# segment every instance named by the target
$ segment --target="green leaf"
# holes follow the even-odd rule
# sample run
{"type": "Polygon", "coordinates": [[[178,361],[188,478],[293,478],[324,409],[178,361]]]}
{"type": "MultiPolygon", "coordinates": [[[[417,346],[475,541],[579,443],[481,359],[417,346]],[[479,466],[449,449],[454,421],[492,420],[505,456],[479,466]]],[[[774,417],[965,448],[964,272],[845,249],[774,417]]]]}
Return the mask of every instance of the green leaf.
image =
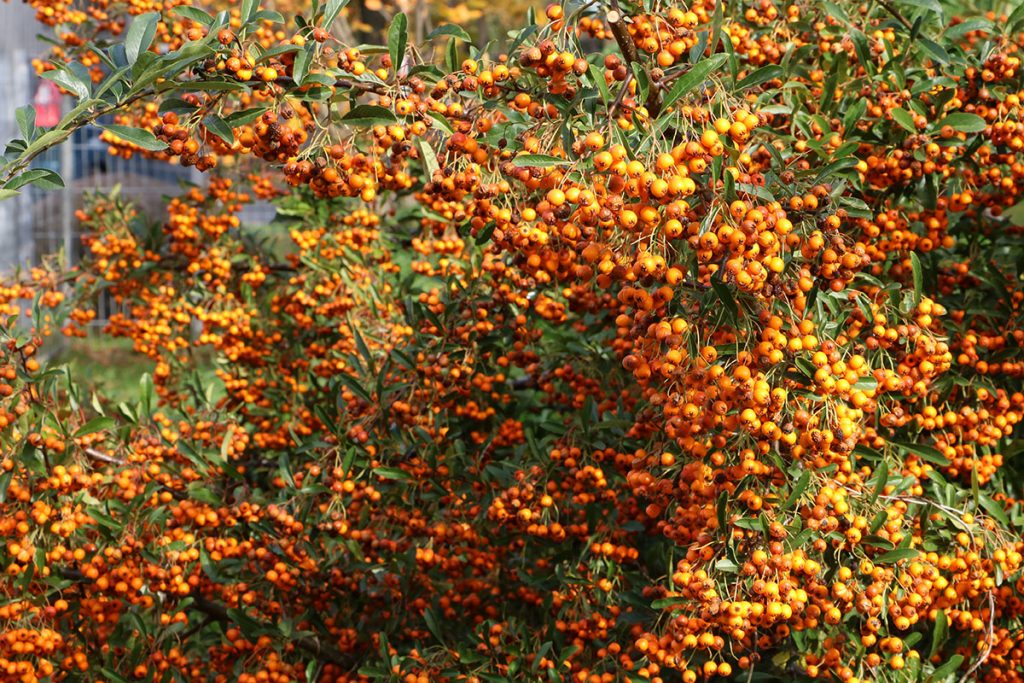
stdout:
{"type": "Polygon", "coordinates": [[[437,37],[446,36],[450,36],[471,43],[473,38],[460,26],[453,24],[446,24],[437,28],[427,35],[426,41],[432,40],[437,37]]]}
{"type": "Polygon", "coordinates": [[[714,276],[711,280],[712,290],[724,307],[729,316],[732,321],[738,320],[739,314],[739,309],[735,299],[729,287],[718,278],[714,276]]]}
{"type": "Polygon", "coordinates": [[[421,137],[416,140],[417,147],[425,169],[426,178],[431,178],[439,169],[438,161],[435,153],[432,147],[428,141],[421,137]]]}
{"type": "Polygon", "coordinates": [[[259,8],[259,0],[241,0],[240,19],[243,25],[251,22],[255,14],[259,8]]]}
{"type": "Polygon", "coordinates": [[[869,504],[874,504],[882,493],[888,482],[888,477],[889,471],[887,462],[883,459],[879,464],[875,474],[875,485],[868,500],[869,504]]]}
{"type": "Polygon", "coordinates": [[[408,20],[405,14],[401,12],[393,16],[388,33],[388,49],[392,64],[392,70],[396,75],[402,64],[404,59],[408,38],[408,20]]]}
{"type": "Polygon", "coordinates": [[[26,141],[31,141],[34,136],[35,130],[35,124],[36,114],[34,105],[29,104],[18,108],[15,113],[16,119],[21,132],[26,141]]]}
{"type": "Polygon", "coordinates": [[[140,54],[149,48],[155,36],[160,17],[159,13],[150,12],[135,17],[129,27],[124,41],[125,55],[130,64],[136,62],[140,54]]]}
{"type": "Polygon", "coordinates": [[[412,480],[412,476],[407,472],[398,468],[386,467],[376,467],[373,471],[376,475],[385,479],[394,480],[412,480]]]}
{"type": "Polygon", "coordinates": [[[444,643],[443,631],[439,626],[436,616],[432,608],[428,608],[423,612],[424,621],[428,629],[435,638],[440,642],[444,643]]]}
{"type": "Polygon", "coordinates": [[[964,657],[960,654],[956,654],[940,666],[936,668],[928,679],[928,681],[943,681],[960,667],[964,661],[964,657]]]}
{"type": "Polygon", "coordinates": [[[920,554],[920,550],[909,548],[899,548],[878,556],[874,561],[877,564],[892,564],[904,560],[917,558],[920,554]]]}
{"type": "Polygon", "coordinates": [[[677,79],[670,89],[663,102],[663,109],[666,109],[706,80],[711,73],[721,67],[729,57],[725,54],[716,54],[697,63],[685,74],[677,79]]]}
{"type": "Polygon", "coordinates": [[[174,13],[182,17],[206,26],[211,26],[213,23],[213,17],[206,12],[198,8],[186,5],[182,5],[172,9],[174,13]]]}
{"type": "Polygon", "coordinates": [[[1006,34],[1012,34],[1016,32],[1017,25],[1024,20],[1024,4],[1019,4],[1009,16],[1005,25],[1008,30],[1006,34]]]}
{"type": "Polygon", "coordinates": [[[788,496],[781,506],[783,510],[788,510],[798,501],[800,497],[807,488],[810,480],[810,471],[805,469],[788,496]]]}
{"type": "Polygon", "coordinates": [[[224,119],[214,115],[209,115],[203,120],[203,124],[209,132],[215,135],[229,145],[234,144],[234,134],[231,126],[226,123],[224,119]]]}
{"type": "Polygon", "coordinates": [[[75,432],[74,438],[78,438],[90,434],[113,428],[116,424],[113,418],[106,416],[101,416],[92,419],[75,432]]]}
{"type": "Polygon", "coordinates": [[[676,596],[674,597],[668,597],[656,600],[651,603],[651,609],[658,610],[664,609],[684,603],[688,600],[683,596],[676,596]]]}
{"type": "Polygon", "coordinates": [[[929,659],[936,655],[948,637],[948,618],[944,609],[937,609],[935,624],[933,629],[929,659]]]}
{"type": "Polygon", "coordinates": [[[328,0],[324,12],[324,16],[323,27],[329,29],[331,25],[339,15],[342,9],[349,4],[349,0],[328,0]]]}
{"type": "Polygon", "coordinates": [[[373,403],[373,399],[365,388],[355,378],[345,374],[339,374],[336,378],[344,384],[360,399],[368,403],[373,403]]]}
{"type": "Polygon", "coordinates": [[[5,190],[13,191],[29,184],[34,184],[43,189],[58,189],[64,187],[63,179],[56,172],[49,169],[38,169],[31,169],[14,177],[3,186],[5,190]]]}
{"type": "Polygon", "coordinates": [[[782,66],[774,64],[770,64],[759,69],[748,75],[739,82],[736,87],[740,90],[748,89],[765,82],[782,76],[785,72],[782,66]]]}
{"type": "Polygon", "coordinates": [[[947,64],[951,62],[952,58],[946,49],[934,41],[925,37],[921,36],[916,42],[923,48],[936,60],[942,64],[947,64]]]}
{"type": "Polygon", "coordinates": [[[831,162],[821,169],[821,170],[816,176],[814,182],[816,184],[827,178],[830,178],[842,172],[856,167],[859,162],[857,158],[851,156],[841,158],[831,162]]]}
{"type": "Polygon", "coordinates": [[[512,160],[513,165],[520,167],[547,167],[563,165],[567,165],[571,163],[570,161],[559,157],[541,154],[524,154],[516,157],[512,160]]]}
{"type": "Polygon", "coordinates": [[[53,82],[59,86],[73,93],[80,99],[84,99],[88,97],[90,93],[90,89],[89,85],[66,69],[57,69],[45,72],[40,76],[53,82]]]}
{"type": "Polygon", "coordinates": [[[269,107],[259,107],[257,108],[244,110],[233,113],[224,117],[224,121],[233,128],[245,125],[254,121],[267,111],[269,107]]]}
{"type": "Polygon", "coordinates": [[[841,23],[849,25],[851,22],[850,18],[846,11],[837,5],[827,0],[822,0],[822,4],[828,14],[841,23]]]}
{"type": "Polygon", "coordinates": [[[721,35],[721,29],[724,18],[724,10],[727,0],[720,0],[715,3],[715,9],[712,18],[712,23],[710,29],[711,38],[709,54],[715,54],[721,35]]]}
{"type": "Polygon", "coordinates": [[[141,404],[143,413],[148,416],[152,410],[152,403],[154,392],[154,385],[151,374],[147,372],[142,375],[139,382],[140,386],[141,404]]]}
{"type": "Polygon", "coordinates": [[[341,119],[341,121],[351,126],[370,127],[376,125],[387,125],[399,122],[391,110],[377,105],[368,105],[362,104],[354,107],[346,114],[341,119]]]}
{"type": "Polygon", "coordinates": [[[959,132],[974,133],[984,131],[988,125],[983,118],[975,114],[963,112],[955,112],[948,115],[937,124],[938,129],[948,125],[959,132]]]}
{"type": "Polygon", "coordinates": [[[450,135],[454,134],[454,129],[445,117],[435,112],[428,112],[428,114],[439,129],[443,130],[450,135]]]}
{"type": "Polygon", "coordinates": [[[978,498],[978,503],[995,519],[1005,526],[1010,526],[1010,520],[1005,510],[1001,505],[984,494],[980,494],[978,498]]]}
{"type": "Polygon", "coordinates": [[[475,239],[475,244],[481,245],[490,240],[497,226],[496,221],[490,221],[480,230],[475,239]]]}
{"type": "Polygon", "coordinates": [[[910,133],[917,133],[917,129],[911,114],[902,108],[895,108],[890,111],[892,117],[895,122],[910,133]]]}
{"type": "Polygon", "coordinates": [[[307,43],[303,49],[299,50],[295,57],[292,70],[292,77],[296,86],[301,86],[304,82],[307,76],[312,55],[312,47],[313,43],[307,43]]]}
{"type": "Polygon", "coordinates": [[[913,303],[915,309],[920,302],[922,297],[923,281],[923,272],[919,257],[916,252],[911,252],[910,257],[913,275],[914,298],[913,303]]]}
{"type": "Polygon", "coordinates": [[[893,445],[897,446],[929,462],[942,466],[948,466],[950,462],[939,450],[933,447],[920,444],[916,444],[905,442],[893,441],[893,445]]]}
{"type": "Polygon", "coordinates": [[[150,151],[162,151],[167,149],[167,144],[159,139],[150,131],[117,124],[100,125],[105,130],[109,131],[120,138],[141,148],[150,151]]]}

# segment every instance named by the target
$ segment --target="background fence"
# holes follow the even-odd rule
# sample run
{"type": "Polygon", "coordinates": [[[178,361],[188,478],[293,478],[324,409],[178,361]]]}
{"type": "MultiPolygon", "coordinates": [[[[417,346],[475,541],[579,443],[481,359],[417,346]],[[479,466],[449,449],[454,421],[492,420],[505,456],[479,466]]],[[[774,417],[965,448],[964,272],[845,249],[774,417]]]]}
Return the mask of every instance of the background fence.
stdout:
{"type": "MultiPolygon", "coordinates": [[[[75,266],[81,254],[81,235],[75,213],[82,206],[85,195],[94,192],[108,192],[119,186],[121,195],[152,219],[161,220],[165,215],[166,196],[180,194],[182,182],[205,184],[205,176],[193,169],[137,156],[127,159],[110,155],[100,138],[101,128],[92,126],[75,132],[69,141],[37,158],[33,165],[57,171],[64,180],[65,188],[57,190],[42,190],[34,186],[25,187],[19,196],[0,202],[0,275],[6,275],[18,268],[37,264],[45,257],[62,253],[67,266],[75,266]]],[[[43,27],[36,22],[31,8],[23,3],[0,3],[0,144],[21,135],[14,114],[18,107],[45,99],[48,83],[35,74],[31,60],[45,53],[45,45],[36,38],[43,27]]],[[[258,202],[246,206],[241,217],[248,224],[265,224],[274,218],[274,208],[267,203],[258,202]]],[[[103,297],[97,304],[96,326],[104,324],[111,310],[111,302],[103,297]]],[[[72,105],[70,98],[62,98],[64,109],[72,105]]]]}

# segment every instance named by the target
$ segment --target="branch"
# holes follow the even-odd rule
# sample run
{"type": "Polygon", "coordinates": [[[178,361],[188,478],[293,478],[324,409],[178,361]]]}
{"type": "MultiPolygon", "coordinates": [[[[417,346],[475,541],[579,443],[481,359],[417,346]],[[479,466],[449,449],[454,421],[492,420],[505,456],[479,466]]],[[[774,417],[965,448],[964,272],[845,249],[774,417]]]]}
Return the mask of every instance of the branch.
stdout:
{"type": "MultiPolygon", "coordinates": [[[[624,22],[624,16],[618,4],[618,0],[612,0],[612,9],[607,13],[606,18],[621,52],[624,56],[629,67],[629,75],[625,81],[623,89],[616,101],[612,113],[618,108],[623,93],[628,86],[633,73],[633,64],[639,63],[639,54],[635,44],[631,38],[624,22]]],[[[658,88],[651,86],[645,105],[648,110],[649,115],[653,117],[657,116],[660,105],[658,94],[658,88]]]]}
{"type": "Polygon", "coordinates": [[[86,455],[92,459],[110,464],[123,465],[128,464],[125,460],[114,457],[103,453],[93,448],[85,448],[84,451],[86,455]]]}
{"type": "Polygon", "coordinates": [[[879,4],[895,18],[909,31],[913,31],[913,25],[887,0],[878,0],[879,4]]]}
{"type": "Polygon", "coordinates": [[[627,62],[630,66],[639,60],[636,47],[628,33],[628,31],[623,21],[624,17],[622,13],[619,9],[617,0],[613,0],[613,9],[607,13],[606,18],[618,45],[627,62]]]}
{"type": "MultiPolygon", "coordinates": [[[[129,464],[128,461],[105,454],[93,448],[84,448],[83,451],[90,459],[109,464],[124,466],[129,464]]],[[[183,493],[162,483],[158,483],[161,489],[171,494],[171,496],[178,500],[184,500],[188,497],[183,493]]]]}
{"type": "Polygon", "coordinates": [[[634,75],[631,69],[630,70],[610,109],[609,114],[609,120],[613,119],[616,115],[622,103],[625,96],[628,91],[634,75]]]}

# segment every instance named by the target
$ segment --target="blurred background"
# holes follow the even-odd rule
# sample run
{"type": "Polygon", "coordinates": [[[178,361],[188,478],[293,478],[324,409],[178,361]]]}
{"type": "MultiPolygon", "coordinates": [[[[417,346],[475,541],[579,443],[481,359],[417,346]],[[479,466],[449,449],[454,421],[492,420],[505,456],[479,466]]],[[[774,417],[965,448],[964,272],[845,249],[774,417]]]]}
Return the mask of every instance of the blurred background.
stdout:
{"type": "MultiPolygon", "coordinates": [[[[80,229],[75,215],[87,193],[116,191],[153,220],[162,220],[167,197],[179,194],[183,183],[205,184],[206,176],[192,168],[137,156],[127,159],[109,154],[98,127],[92,126],[76,131],[71,140],[39,157],[33,165],[56,171],[63,178],[66,188],[48,191],[30,184],[19,195],[0,203],[0,274],[8,275],[19,269],[39,264],[43,258],[58,256],[66,267],[74,267],[80,255],[80,229]]],[[[505,27],[518,25],[531,7],[539,11],[544,4],[527,0],[469,0],[456,2],[436,0],[352,0],[333,28],[333,34],[346,44],[383,44],[391,17],[401,10],[409,17],[410,41],[421,42],[438,24],[458,24],[473,36],[476,45],[489,45],[488,52],[498,54],[509,41],[505,27]]],[[[52,35],[52,29],[36,20],[35,9],[23,0],[0,2],[0,140],[5,142],[20,135],[14,110],[30,102],[35,108],[37,125],[47,127],[56,124],[74,102],[60,95],[54,83],[37,76],[31,60],[45,58],[51,46],[42,39],[52,35]]],[[[133,352],[130,341],[92,334],[86,339],[63,340],[61,348],[49,347],[71,365],[76,375],[116,395],[122,386],[127,398],[135,394],[139,375],[150,369],[148,361],[133,352]]],[[[258,229],[274,220],[274,208],[266,202],[247,205],[241,217],[245,225],[258,229]]],[[[310,11],[310,0],[266,0],[263,4],[287,15],[310,11]]],[[[93,329],[102,329],[114,308],[111,300],[98,300],[93,329]]],[[[194,4],[217,11],[236,5],[230,0],[194,0],[194,4]]]]}

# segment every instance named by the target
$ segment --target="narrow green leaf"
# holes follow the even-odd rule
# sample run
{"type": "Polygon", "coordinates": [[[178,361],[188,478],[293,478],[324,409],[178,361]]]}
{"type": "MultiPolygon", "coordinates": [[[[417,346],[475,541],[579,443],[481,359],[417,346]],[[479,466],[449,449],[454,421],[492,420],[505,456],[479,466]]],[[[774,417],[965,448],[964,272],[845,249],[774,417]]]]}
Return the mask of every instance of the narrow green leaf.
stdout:
{"type": "Polygon", "coordinates": [[[346,114],[341,119],[342,122],[352,126],[368,127],[376,125],[387,125],[397,123],[397,118],[391,110],[377,105],[368,105],[362,104],[354,107],[346,114]]]}
{"type": "Polygon", "coordinates": [[[944,609],[937,609],[935,624],[933,630],[929,658],[930,659],[936,655],[948,637],[948,617],[944,609]]]}
{"type": "Polygon", "coordinates": [[[869,504],[874,504],[882,493],[887,484],[889,471],[887,462],[883,459],[879,464],[875,474],[875,484],[868,500],[869,504]]]}
{"type": "Polygon", "coordinates": [[[711,280],[712,290],[724,307],[728,315],[733,322],[739,319],[739,309],[735,299],[729,287],[715,276],[711,280]]]}
{"type": "Polygon", "coordinates": [[[524,154],[516,157],[512,160],[513,165],[520,167],[547,167],[563,165],[567,165],[571,163],[569,160],[553,156],[541,154],[524,154]]]}
{"type": "Polygon", "coordinates": [[[917,558],[920,554],[920,550],[909,548],[899,548],[878,556],[874,561],[877,564],[892,564],[904,560],[917,558]]]}
{"type": "Polygon", "coordinates": [[[401,12],[393,16],[388,33],[388,49],[392,64],[392,71],[397,74],[402,65],[404,59],[408,38],[408,21],[407,16],[401,12]]]}
{"type": "Polygon", "coordinates": [[[385,479],[394,480],[411,480],[412,476],[407,472],[398,468],[388,467],[376,467],[373,471],[376,475],[385,479]]]}
{"type": "Polygon", "coordinates": [[[233,128],[245,125],[254,121],[267,111],[268,107],[259,107],[257,108],[238,111],[224,117],[224,121],[233,128]]]}
{"type": "Polygon", "coordinates": [[[933,447],[924,445],[897,441],[893,441],[893,445],[897,446],[929,462],[942,466],[948,466],[950,462],[939,450],[933,447]]]}
{"type": "Polygon", "coordinates": [[[461,27],[454,24],[444,24],[429,33],[426,38],[428,41],[440,36],[449,36],[460,39],[468,43],[472,43],[472,37],[461,27]]]}
{"type": "Polygon", "coordinates": [[[716,54],[697,63],[685,74],[677,79],[670,89],[663,102],[663,109],[666,109],[706,80],[711,73],[722,66],[728,58],[727,54],[716,54]]]}
{"type": "Polygon", "coordinates": [[[960,668],[964,661],[964,657],[960,654],[956,654],[940,666],[936,668],[928,679],[928,681],[938,683],[945,680],[952,674],[960,668]]]}
{"type": "Polygon", "coordinates": [[[88,97],[90,93],[90,89],[89,85],[66,69],[57,69],[45,72],[40,76],[53,82],[59,86],[75,94],[80,100],[88,97]]]}
{"type": "Polygon", "coordinates": [[[176,6],[172,11],[177,15],[203,25],[208,26],[212,26],[214,20],[212,16],[199,8],[187,5],[176,6]]]}
{"type": "Polygon", "coordinates": [[[15,113],[17,122],[20,130],[25,140],[31,142],[35,132],[35,124],[36,114],[34,105],[29,104],[18,108],[15,113]]]}
{"type": "Polygon", "coordinates": [[[309,67],[312,55],[312,47],[313,43],[308,43],[304,48],[298,51],[295,57],[292,70],[292,77],[295,85],[300,86],[304,83],[308,74],[309,67]]]}
{"type": "Polygon", "coordinates": [[[155,36],[161,14],[154,12],[150,12],[135,17],[129,27],[124,41],[125,53],[128,63],[136,62],[140,54],[149,48],[155,36]]]}
{"type": "Polygon", "coordinates": [[[251,22],[256,12],[259,8],[259,0],[241,0],[240,19],[243,25],[251,22]]]}
{"type": "Polygon", "coordinates": [[[425,175],[425,179],[431,178],[439,169],[438,161],[435,153],[432,147],[428,141],[421,137],[416,140],[417,147],[424,166],[425,175]]]}
{"type": "Polygon", "coordinates": [[[979,504],[995,519],[1000,522],[1004,527],[1010,527],[1010,520],[1005,510],[1000,504],[993,500],[985,494],[980,494],[978,500],[979,504]]]}
{"type": "Polygon", "coordinates": [[[209,132],[215,135],[229,145],[234,144],[234,136],[232,127],[225,122],[225,120],[217,116],[210,115],[203,120],[203,124],[209,132]]]}
{"type": "Polygon", "coordinates": [[[737,85],[737,89],[742,90],[754,87],[770,80],[781,77],[785,72],[782,66],[774,64],[770,64],[757,70],[743,78],[737,85]]]}
{"type": "Polygon", "coordinates": [[[75,432],[74,438],[78,438],[90,434],[113,428],[116,424],[113,418],[106,416],[100,416],[89,421],[75,432]]]}
{"type": "Polygon", "coordinates": [[[43,189],[58,189],[64,187],[63,179],[55,171],[48,169],[37,168],[28,170],[14,177],[4,185],[4,190],[14,191],[26,185],[33,184],[43,189]]]}
{"type": "Polygon", "coordinates": [[[975,114],[963,112],[955,112],[948,115],[937,124],[938,129],[949,124],[954,130],[969,133],[977,133],[985,130],[988,124],[983,118],[975,114]]]}
{"type": "Polygon", "coordinates": [[[716,506],[716,512],[719,524],[719,528],[722,530],[726,530],[728,526],[727,510],[728,496],[727,492],[723,491],[718,498],[716,506]]]}
{"type": "Polygon", "coordinates": [[[890,111],[892,117],[895,122],[910,133],[917,133],[917,129],[911,114],[902,108],[895,108],[890,111]]]}
{"type": "Polygon", "coordinates": [[[796,503],[807,488],[810,480],[810,470],[804,470],[786,499],[781,506],[783,510],[788,510],[796,503]]]}
{"type": "Polygon", "coordinates": [[[687,601],[686,597],[680,596],[670,597],[654,600],[651,604],[651,609],[658,610],[664,609],[681,604],[687,601]]]}
{"type": "Polygon", "coordinates": [[[162,151],[167,149],[167,144],[159,139],[150,131],[117,124],[100,125],[105,130],[109,131],[118,137],[143,149],[150,151],[162,151]]]}
{"type": "Polygon", "coordinates": [[[349,0],[328,0],[325,7],[323,26],[328,30],[339,15],[342,9],[349,4],[349,0]]]}
{"type": "Polygon", "coordinates": [[[910,257],[912,268],[914,295],[914,307],[916,308],[920,302],[922,297],[923,281],[923,273],[920,260],[916,252],[911,252],[910,257]]]}

